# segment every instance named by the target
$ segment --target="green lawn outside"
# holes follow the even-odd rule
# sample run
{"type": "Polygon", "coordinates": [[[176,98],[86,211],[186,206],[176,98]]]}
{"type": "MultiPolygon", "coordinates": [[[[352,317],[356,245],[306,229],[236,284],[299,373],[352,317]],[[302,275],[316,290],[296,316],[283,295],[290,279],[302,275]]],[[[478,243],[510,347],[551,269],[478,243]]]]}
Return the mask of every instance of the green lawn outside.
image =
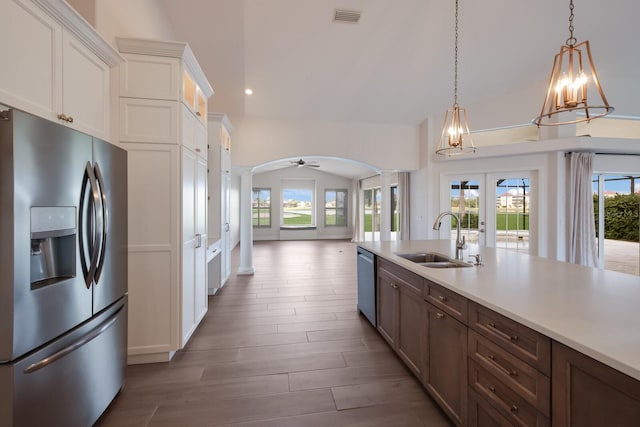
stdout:
{"type": "Polygon", "coordinates": [[[286,225],[312,225],[311,220],[311,215],[303,214],[298,214],[295,216],[283,218],[283,224],[286,225]]]}
{"type": "MultiPolygon", "coordinates": [[[[520,215],[501,213],[497,213],[496,216],[497,225],[496,223],[497,230],[529,230],[529,215],[520,215]],[[507,217],[508,219],[508,229],[507,226],[507,217]],[[522,224],[524,219],[524,225],[522,224]]],[[[368,232],[372,231],[372,214],[365,214],[364,223],[364,230],[368,232]]],[[[471,221],[471,227],[477,228],[477,214],[471,214],[470,223],[471,221]]],[[[455,219],[451,218],[451,227],[455,229],[455,219]]]]}

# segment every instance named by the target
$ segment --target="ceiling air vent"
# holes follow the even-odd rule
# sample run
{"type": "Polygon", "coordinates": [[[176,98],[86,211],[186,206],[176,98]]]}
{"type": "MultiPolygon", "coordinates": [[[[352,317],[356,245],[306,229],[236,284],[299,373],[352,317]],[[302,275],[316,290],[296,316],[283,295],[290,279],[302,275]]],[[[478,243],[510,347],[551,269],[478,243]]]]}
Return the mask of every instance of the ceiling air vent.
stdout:
{"type": "Polygon", "coordinates": [[[334,16],[334,21],[339,22],[358,23],[361,16],[361,12],[352,10],[336,9],[334,16]]]}

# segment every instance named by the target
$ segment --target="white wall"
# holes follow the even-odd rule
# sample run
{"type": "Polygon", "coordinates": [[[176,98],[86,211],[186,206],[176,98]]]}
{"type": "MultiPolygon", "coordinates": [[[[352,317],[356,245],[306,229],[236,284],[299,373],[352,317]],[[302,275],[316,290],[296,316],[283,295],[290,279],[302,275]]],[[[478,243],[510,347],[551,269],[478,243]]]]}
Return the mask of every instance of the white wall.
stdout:
{"type": "Polygon", "coordinates": [[[353,235],[353,224],[352,217],[353,207],[353,198],[351,193],[353,184],[352,180],[309,168],[292,168],[288,167],[279,170],[254,175],[252,181],[253,188],[271,188],[271,228],[253,228],[253,234],[254,240],[278,240],[293,239],[297,240],[308,239],[350,239],[353,235]],[[282,187],[280,182],[285,179],[302,179],[315,180],[316,185],[315,206],[316,230],[280,230],[280,207],[282,203],[281,197],[282,187]],[[347,216],[350,220],[347,227],[330,226],[325,228],[324,221],[324,189],[345,189],[349,192],[348,197],[347,216]]]}
{"type": "Polygon", "coordinates": [[[234,129],[234,143],[232,157],[233,164],[240,166],[255,166],[278,159],[302,156],[330,156],[356,160],[384,170],[418,170],[418,159],[419,143],[418,126],[370,123],[355,123],[291,120],[276,120],[256,118],[232,118],[234,129]]]}
{"type": "Polygon", "coordinates": [[[240,241],[240,181],[241,177],[232,167],[230,191],[230,248],[233,249],[240,241]]]}
{"type": "Polygon", "coordinates": [[[164,40],[175,40],[174,34],[163,7],[155,0],[95,0],[95,28],[108,42],[115,46],[115,37],[146,38],[164,40]]]}

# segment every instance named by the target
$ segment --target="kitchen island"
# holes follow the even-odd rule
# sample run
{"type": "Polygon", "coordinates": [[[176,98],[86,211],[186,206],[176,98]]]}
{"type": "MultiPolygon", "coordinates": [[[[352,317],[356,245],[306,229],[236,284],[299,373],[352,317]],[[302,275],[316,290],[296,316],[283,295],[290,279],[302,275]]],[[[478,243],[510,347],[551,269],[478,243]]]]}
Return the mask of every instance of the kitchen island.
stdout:
{"type": "MultiPolygon", "coordinates": [[[[359,246],[378,256],[377,288],[378,330],[419,378],[453,421],[460,425],[482,425],[484,421],[533,424],[575,425],[580,416],[572,405],[581,402],[594,410],[581,410],[585,421],[598,424],[597,413],[613,408],[622,422],[630,416],[640,420],[640,317],[637,312],[640,301],[640,277],[565,263],[503,249],[477,247],[464,251],[466,260],[473,261],[470,255],[481,254],[483,265],[457,268],[430,268],[397,255],[412,253],[437,253],[453,258],[456,243],[446,240],[429,241],[359,242],[359,246]],[[464,384],[455,392],[445,390],[441,395],[430,379],[439,356],[432,341],[448,340],[442,348],[457,352],[459,363],[437,370],[464,371],[464,384]],[[447,320],[447,316],[453,319],[445,334],[432,327],[436,319],[447,320]],[[416,347],[407,343],[412,329],[403,325],[403,320],[418,331],[416,347]],[[590,390],[605,395],[595,398],[603,407],[590,403],[590,390]],[[595,362],[597,373],[580,363],[595,362]],[[394,309],[396,322],[384,324],[394,309]],[[447,393],[456,397],[452,408],[447,400],[447,393]],[[595,389],[597,385],[614,390],[608,398],[605,389],[595,389]],[[523,369],[529,373],[527,382],[523,382],[523,369]],[[530,405],[532,414],[522,415],[530,405]],[[384,303],[394,297],[394,306],[384,303]],[[398,290],[397,298],[387,289],[398,290]],[[482,320],[494,316],[498,321],[482,320]],[[523,333],[514,333],[520,327],[523,333]],[[524,403],[518,403],[523,395],[524,403]]],[[[611,413],[605,413],[607,424],[612,425],[611,413]]],[[[453,355],[444,364],[456,359],[453,355]]]]}

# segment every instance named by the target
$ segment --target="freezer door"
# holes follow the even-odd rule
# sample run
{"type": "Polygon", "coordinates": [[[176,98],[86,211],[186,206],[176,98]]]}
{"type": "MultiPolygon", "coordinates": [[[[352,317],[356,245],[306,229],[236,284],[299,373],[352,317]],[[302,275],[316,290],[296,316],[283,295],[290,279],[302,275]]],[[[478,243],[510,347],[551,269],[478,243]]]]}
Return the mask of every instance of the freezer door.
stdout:
{"type": "Polygon", "coordinates": [[[128,222],[127,201],[127,154],[125,150],[101,140],[94,138],[93,152],[94,158],[94,172],[102,201],[101,206],[104,225],[97,230],[103,234],[100,240],[101,245],[96,250],[98,254],[94,281],[93,304],[93,312],[97,313],[114,302],[127,292],[128,262],[127,246],[128,238],[127,226],[128,222]]]}
{"type": "Polygon", "coordinates": [[[48,342],[91,317],[92,288],[86,286],[80,267],[80,254],[77,238],[80,228],[78,223],[79,201],[86,163],[92,161],[92,138],[55,123],[15,110],[9,110],[0,121],[0,323],[0,362],[10,361],[48,342]]]}
{"type": "Polygon", "coordinates": [[[47,426],[84,427],[93,425],[117,394],[124,384],[126,364],[127,314],[126,296],[124,298],[86,323],[34,353],[13,363],[0,365],[0,422],[0,426],[47,426]]]}

